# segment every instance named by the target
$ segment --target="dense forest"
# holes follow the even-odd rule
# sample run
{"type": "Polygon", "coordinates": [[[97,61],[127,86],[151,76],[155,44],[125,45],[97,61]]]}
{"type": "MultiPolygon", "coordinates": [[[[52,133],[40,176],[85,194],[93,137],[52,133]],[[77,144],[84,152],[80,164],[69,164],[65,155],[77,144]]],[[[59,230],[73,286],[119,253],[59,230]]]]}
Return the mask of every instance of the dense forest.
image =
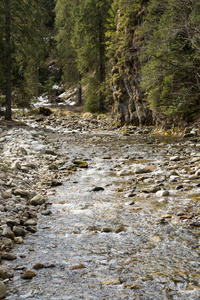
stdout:
{"type": "Polygon", "coordinates": [[[198,118],[200,107],[200,1],[194,0],[90,0],[31,0],[2,0],[0,4],[0,67],[1,71],[0,82],[0,107],[6,107],[6,118],[11,119],[11,107],[31,107],[32,102],[45,92],[51,94],[51,87],[55,84],[62,86],[66,89],[77,88],[77,104],[84,104],[85,111],[96,112],[112,111],[118,124],[129,123],[137,125],[144,124],[154,124],[163,120],[181,120],[192,121],[198,118]]]}

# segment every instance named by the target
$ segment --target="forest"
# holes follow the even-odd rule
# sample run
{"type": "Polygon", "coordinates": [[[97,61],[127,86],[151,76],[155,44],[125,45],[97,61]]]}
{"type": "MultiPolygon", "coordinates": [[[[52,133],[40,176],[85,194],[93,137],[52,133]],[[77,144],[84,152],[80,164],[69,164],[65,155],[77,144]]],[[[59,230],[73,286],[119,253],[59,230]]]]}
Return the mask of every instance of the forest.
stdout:
{"type": "Polygon", "coordinates": [[[198,119],[200,107],[200,1],[194,0],[119,0],[31,0],[2,0],[0,4],[0,67],[1,71],[0,82],[0,107],[5,108],[5,119],[11,119],[12,113],[11,108],[21,108],[30,107],[38,96],[45,93],[51,97],[52,86],[56,84],[64,87],[66,91],[70,88],[77,88],[77,105],[84,104],[84,110],[94,113],[98,113],[107,111],[112,113],[119,124],[151,125],[162,120],[168,120],[173,123],[179,120],[190,122],[198,119]]]}

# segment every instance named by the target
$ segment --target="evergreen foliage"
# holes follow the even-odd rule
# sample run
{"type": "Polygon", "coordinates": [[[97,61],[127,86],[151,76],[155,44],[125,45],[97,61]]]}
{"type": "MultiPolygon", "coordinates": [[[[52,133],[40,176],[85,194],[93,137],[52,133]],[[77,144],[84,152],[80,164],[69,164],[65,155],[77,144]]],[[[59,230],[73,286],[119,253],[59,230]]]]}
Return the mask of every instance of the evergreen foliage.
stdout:
{"type": "Polygon", "coordinates": [[[142,84],[142,88],[146,91],[147,99],[150,104],[151,108],[157,111],[161,111],[170,116],[178,114],[185,118],[188,115],[200,109],[200,73],[199,38],[200,26],[199,24],[200,2],[193,0],[183,0],[179,1],[169,0],[162,1],[152,0],[148,7],[146,19],[141,29],[141,33],[147,42],[146,42],[141,51],[141,58],[143,63],[141,72],[143,76],[142,84]]]}
{"type": "Polygon", "coordinates": [[[111,0],[98,1],[94,0],[74,1],[70,0],[66,1],[58,0],[56,4],[56,19],[58,50],[59,55],[63,69],[63,77],[70,82],[79,83],[81,74],[81,81],[84,85],[86,89],[86,103],[85,108],[86,110],[95,111],[104,109],[104,95],[102,88],[105,80],[106,68],[105,39],[107,20],[111,3],[111,0]]]}
{"type": "Polygon", "coordinates": [[[23,106],[29,105],[31,97],[38,95],[38,87],[45,84],[51,85],[55,84],[55,79],[48,70],[48,63],[44,64],[45,61],[57,61],[62,72],[62,81],[66,87],[78,87],[79,103],[81,103],[82,87],[85,100],[85,110],[95,112],[104,110],[107,106],[115,101],[123,101],[123,93],[129,96],[127,111],[138,111],[145,106],[141,105],[142,100],[148,101],[150,108],[158,113],[162,113],[170,117],[179,116],[185,119],[189,116],[197,114],[200,109],[200,0],[194,0],[54,0],[17,0],[1,0],[0,5],[0,66],[1,70],[0,83],[0,104],[6,101],[7,113],[7,118],[11,118],[11,94],[14,105],[23,106]],[[115,87],[120,85],[121,96],[115,98],[115,87]],[[56,44],[56,50],[53,58],[52,51],[56,44]]]}
{"type": "Polygon", "coordinates": [[[41,61],[44,56],[45,42],[44,22],[46,17],[45,12],[40,0],[29,1],[25,0],[21,0],[17,1],[13,0],[2,0],[0,6],[1,10],[0,25],[1,32],[0,41],[1,50],[0,60],[1,70],[3,70],[0,82],[0,93],[6,95],[6,118],[11,119],[11,94],[13,99],[12,100],[15,104],[19,104],[23,107],[28,105],[31,97],[35,94],[37,94],[38,78],[38,71],[41,61]],[[11,89],[11,84],[12,86],[12,92],[11,89]]]}

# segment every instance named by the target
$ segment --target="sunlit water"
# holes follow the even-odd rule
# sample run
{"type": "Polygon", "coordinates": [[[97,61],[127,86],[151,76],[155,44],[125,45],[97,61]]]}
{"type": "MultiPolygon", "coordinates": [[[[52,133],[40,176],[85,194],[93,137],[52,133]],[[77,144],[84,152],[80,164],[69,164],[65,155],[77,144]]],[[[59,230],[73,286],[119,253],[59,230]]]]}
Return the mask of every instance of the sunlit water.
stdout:
{"type": "MultiPolygon", "coordinates": [[[[175,191],[175,185],[166,183],[167,188],[171,194],[166,201],[159,202],[154,193],[144,193],[156,183],[165,183],[165,175],[169,172],[166,165],[169,143],[149,145],[147,136],[139,137],[128,137],[112,133],[97,133],[94,135],[80,135],[76,134],[69,140],[63,136],[63,146],[62,151],[70,159],[75,158],[88,161],[89,169],[80,169],[68,177],[63,185],[56,189],[56,195],[49,197],[53,203],[51,207],[52,216],[39,216],[38,233],[29,235],[24,244],[16,247],[14,251],[18,258],[14,263],[14,267],[24,267],[31,270],[37,262],[46,265],[55,264],[54,268],[46,268],[35,271],[37,276],[30,280],[21,280],[21,274],[25,271],[19,270],[14,271],[14,281],[9,288],[9,296],[5,299],[14,300],[28,299],[41,300],[68,300],[90,299],[97,300],[140,299],[145,300],[188,299],[195,300],[200,299],[200,267],[199,252],[200,230],[193,228],[186,222],[181,222],[176,216],[178,212],[189,206],[194,210],[198,203],[193,203],[191,193],[198,195],[199,191],[192,182],[193,191],[175,191]],[[117,176],[117,172],[122,168],[138,162],[155,166],[154,173],[140,175],[153,178],[147,183],[134,175],[122,177],[117,176]],[[143,193],[132,198],[125,197],[126,192],[136,189],[136,194],[143,193]],[[164,222],[159,222],[160,217],[167,214],[171,214],[172,218],[164,222]],[[94,192],[90,191],[95,187],[104,187],[103,191],[94,192]],[[131,200],[136,204],[130,205],[131,200]]],[[[179,148],[176,141],[171,140],[172,150],[179,148]]],[[[6,267],[13,267],[13,263],[5,262],[6,267]]]]}

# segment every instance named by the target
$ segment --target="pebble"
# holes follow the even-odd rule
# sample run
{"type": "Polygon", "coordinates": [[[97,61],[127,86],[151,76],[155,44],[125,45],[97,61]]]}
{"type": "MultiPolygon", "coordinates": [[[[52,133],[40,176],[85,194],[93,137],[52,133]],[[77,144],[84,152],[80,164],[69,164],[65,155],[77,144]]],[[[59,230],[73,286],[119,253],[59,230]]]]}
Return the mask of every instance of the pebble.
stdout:
{"type": "Polygon", "coordinates": [[[120,283],[121,282],[117,279],[110,279],[103,281],[102,284],[105,285],[119,285],[120,283]]]}

